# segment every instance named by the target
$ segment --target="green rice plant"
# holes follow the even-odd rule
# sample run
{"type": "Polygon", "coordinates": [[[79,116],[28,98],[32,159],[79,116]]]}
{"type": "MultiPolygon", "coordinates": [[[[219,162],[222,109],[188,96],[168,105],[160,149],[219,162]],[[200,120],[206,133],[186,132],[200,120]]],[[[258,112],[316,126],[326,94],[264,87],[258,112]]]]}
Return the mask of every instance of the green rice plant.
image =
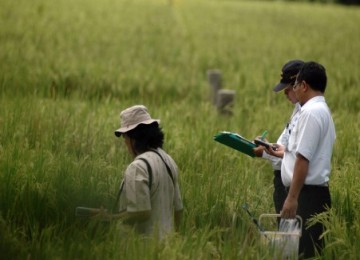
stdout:
{"type": "Polygon", "coordinates": [[[9,259],[198,259],[210,258],[217,259],[272,259],[272,252],[260,242],[260,234],[241,207],[247,202],[255,216],[272,212],[272,167],[260,159],[253,159],[213,141],[213,136],[223,130],[237,132],[250,139],[268,129],[270,141],[275,141],[286,123],[292,107],[281,94],[274,94],[271,89],[279,79],[282,63],[294,58],[319,61],[327,68],[329,83],[325,96],[333,114],[337,132],[330,184],[333,206],[329,215],[316,217],[313,221],[323,221],[329,229],[324,235],[327,241],[324,258],[356,258],[359,250],[359,180],[359,95],[356,87],[359,83],[359,9],[355,7],[298,3],[230,1],[147,1],[143,0],[127,1],[48,1],[0,0],[0,58],[0,227],[2,256],[9,259]],[[165,148],[179,165],[181,187],[185,209],[180,232],[163,242],[146,240],[130,232],[126,237],[116,222],[109,225],[75,218],[74,207],[81,206],[112,208],[125,168],[131,160],[121,140],[114,137],[114,131],[119,125],[119,113],[123,108],[140,103],[146,104],[154,118],[160,118],[165,135],[165,148]],[[207,70],[216,68],[222,70],[223,88],[235,89],[236,97],[232,117],[219,114],[210,102],[210,90],[206,76],[207,70]]]}

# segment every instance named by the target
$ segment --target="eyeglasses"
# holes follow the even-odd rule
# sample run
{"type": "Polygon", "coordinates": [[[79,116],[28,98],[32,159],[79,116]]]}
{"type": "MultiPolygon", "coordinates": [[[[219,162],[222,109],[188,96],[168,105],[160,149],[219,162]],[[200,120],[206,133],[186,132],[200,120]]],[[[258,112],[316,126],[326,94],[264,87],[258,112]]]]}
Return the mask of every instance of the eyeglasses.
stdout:
{"type": "Polygon", "coordinates": [[[299,84],[303,83],[301,82],[295,82],[293,86],[292,85],[293,90],[295,90],[299,84]]]}

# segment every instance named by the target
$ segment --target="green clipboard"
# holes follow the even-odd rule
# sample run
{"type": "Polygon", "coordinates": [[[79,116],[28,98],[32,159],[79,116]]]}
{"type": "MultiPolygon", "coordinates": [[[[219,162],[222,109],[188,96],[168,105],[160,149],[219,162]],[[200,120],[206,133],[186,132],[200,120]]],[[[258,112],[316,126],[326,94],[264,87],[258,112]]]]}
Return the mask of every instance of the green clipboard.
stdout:
{"type": "Polygon", "coordinates": [[[255,152],[254,154],[253,148],[257,146],[252,142],[248,140],[236,133],[229,132],[223,131],[214,136],[214,140],[220,143],[230,147],[243,153],[251,157],[255,157],[255,152]]]}

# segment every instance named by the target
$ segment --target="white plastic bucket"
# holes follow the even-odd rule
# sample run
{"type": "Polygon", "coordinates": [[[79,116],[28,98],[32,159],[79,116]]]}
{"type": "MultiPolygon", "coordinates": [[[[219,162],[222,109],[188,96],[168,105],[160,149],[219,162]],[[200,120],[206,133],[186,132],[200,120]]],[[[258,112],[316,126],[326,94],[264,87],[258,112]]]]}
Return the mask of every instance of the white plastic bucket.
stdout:
{"type": "MultiPolygon", "coordinates": [[[[295,219],[284,219],[280,220],[283,222],[280,226],[280,231],[276,223],[276,229],[272,230],[263,230],[259,233],[261,233],[261,242],[266,245],[274,252],[274,256],[277,260],[278,258],[287,259],[298,259],[299,240],[301,236],[302,221],[301,217],[297,215],[295,219]]],[[[259,218],[259,226],[262,227],[264,222],[264,218],[272,218],[276,220],[280,218],[280,214],[262,214],[259,218]]]]}

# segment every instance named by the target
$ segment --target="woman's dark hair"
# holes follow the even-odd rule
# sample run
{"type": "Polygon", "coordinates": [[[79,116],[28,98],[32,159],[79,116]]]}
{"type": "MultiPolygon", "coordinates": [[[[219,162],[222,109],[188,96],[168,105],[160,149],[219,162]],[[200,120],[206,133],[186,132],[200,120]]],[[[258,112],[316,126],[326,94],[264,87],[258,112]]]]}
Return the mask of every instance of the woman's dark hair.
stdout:
{"type": "Polygon", "coordinates": [[[299,82],[304,81],[309,84],[312,89],[319,91],[323,93],[324,93],[326,89],[327,81],[326,71],[324,67],[320,64],[315,62],[310,61],[305,63],[304,64],[300,70],[296,80],[299,82]]]}
{"type": "Polygon", "coordinates": [[[139,125],[134,129],[126,133],[126,135],[135,141],[134,144],[134,148],[137,153],[142,153],[147,151],[151,149],[162,148],[164,140],[164,134],[159,126],[160,125],[156,122],[155,122],[151,124],[141,124],[139,125]]]}

